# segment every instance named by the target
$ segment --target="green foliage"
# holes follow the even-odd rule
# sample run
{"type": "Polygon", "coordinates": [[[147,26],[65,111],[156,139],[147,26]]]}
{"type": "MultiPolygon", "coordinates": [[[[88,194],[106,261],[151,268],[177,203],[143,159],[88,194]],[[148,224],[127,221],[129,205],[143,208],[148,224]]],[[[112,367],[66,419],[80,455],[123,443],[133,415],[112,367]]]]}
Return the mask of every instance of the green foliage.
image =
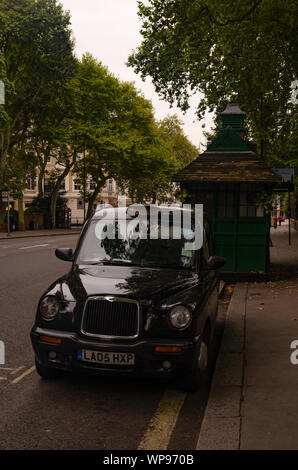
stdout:
{"type": "MultiPolygon", "coordinates": [[[[51,194],[42,197],[38,197],[34,198],[32,202],[30,207],[25,210],[26,213],[42,213],[44,217],[43,216],[44,224],[44,228],[49,228],[53,226],[53,218],[50,224],[50,218],[52,218],[51,211],[51,206],[52,198],[51,194]]],[[[66,200],[62,198],[59,194],[57,197],[55,211],[55,217],[57,217],[60,211],[66,208],[66,200]]]]}
{"type": "Polygon", "coordinates": [[[27,213],[43,213],[43,209],[42,211],[39,207],[33,206],[29,206],[31,207],[26,208],[24,212],[27,213]]]}
{"type": "Polygon", "coordinates": [[[284,166],[297,165],[294,153],[297,141],[297,107],[291,101],[291,84],[297,77],[297,29],[298,3],[294,0],[150,0],[148,6],[139,1],[139,14],[142,24],[143,43],[129,58],[129,64],[144,78],[150,75],[158,93],[171,103],[177,102],[184,111],[189,107],[189,97],[197,92],[201,92],[197,109],[198,118],[202,118],[206,110],[220,112],[228,101],[239,102],[241,106],[248,114],[250,135],[260,144],[261,140],[265,141],[264,154],[267,161],[276,165],[278,159],[282,161],[284,166]]]}
{"type": "Polygon", "coordinates": [[[178,116],[168,116],[156,124],[155,130],[150,142],[146,147],[135,150],[136,156],[127,163],[127,167],[123,174],[128,177],[120,182],[126,189],[133,200],[139,202],[168,202],[170,196],[176,189],[172,182],[172,177],[176,172],[198,156],[198,151],[190,142],[184,134],[178,116]]]}
{"type": "MultiPolygon", "coordinates": [[[[26,209],[26,211],[31,212],[36,210],[36,209],[41,212],[48,213],[50,216],[51,196],[49,193],[48,195],[44,197],[40,197],[38,196],[35,198],[33,200],[30,207],[26,209]]],[[[66,208],[66,202],[64,198],[60,195],[59,195],[57,199],[57,211],[59,211],[62,209],[66,208]]]]}
{"type": "MultiPolygon", "coordinates": [[[[134,200],[153,200],[166,198],[173,189],[170,178],[180,168],[196,157],[196,151],[181,130],[181,124],[176,116],[169,117],[159,123],[155,121],[152,105],[135,87],[133,83],[123,82],[111,74],[105,66],[89,54],[85,54],[81,60],[74,58],[69,15],[56,0],[2,0],[0,4],[0,77],[6,84],[6,104],[0,108],[0,189],[10,189],[13,196],[19,198],[19,206],[23,208],[22,193],[27,186],[28,177],[38,177],[38,196],[29,212],[38,209],[52,216],[54,227],[57,210],[65,203],[61,197],[61,184],[70,171],[76,173],[76,177],[83,186],[85,181],[93,182],[93,189],[87,186],[86,197],[89,202],[89,215],[98,194],[108,178],[114,178],[120,187],[128,192],[134,200]],[[46,175],[51,188],[49,195],[43,194],[42,180],[46,175]],[[52,157],[57,164],[53,170],[47,170],[47,157],[52,157]]],[[[24,216],[20,210],[20,220],[24,216]]]]}
{"type": "MultiPolygon", "coordinates": [[[[4,81],[6,89],[6,96],[5,105],[1,107],[0,122],[0,186],[14,185],[16,181],[10,182],[10,171],[12,167],[15,173],[20,170],[20,180],[24,180],[23,169],[19,162],[19,155],[23,158],[28,151],[28,133],[31,129],[34,118],[45,100],[45,96],[54,95],[62,84],[73,74],[74,63],[69,14],[64,12],[56,0],[2,0],[0,4],[0,79],[4,81]],[[12,165],[11,159],[15,160],[12,165]]],[[[18,190],[23,190],[21,185],[18,190]]]]}
{"type": "Polygon", "coordinates": [[[117,79],[99,62],[93,58],[90,54],[86,54],[79,65],[78,74],[73,81],[76,92],[79,112],[74,123],[76,135],[80,135],[84,143],[85,157],[76,161],[74,168],[78,180],[83,187],[86,180],[94,184],[95,189],[90,190],[86,184],[86,198],[89,203],[90,212],[96,197],[109,178],[114,178],[123,191],[127,191],[132,199],[140,201],[154,199],[166,196],[171,189],[171,176],[180,168],[197,156],[197,151],[184,134],[181,128],[181,123],[176,116],[169,117],[159,123],[155,123],[151,102],[147,100],[137,91],[132,83],[122,82],[117,79]]]}
{"type": "Polygon", "coordinates": [[[276,203],[276,197],[277,197],[276,193],[275,193],[263,191],[260,193],[256,194],[255,201],[256,205],[264,209],[267,213],[271,213],[276,203]]]}

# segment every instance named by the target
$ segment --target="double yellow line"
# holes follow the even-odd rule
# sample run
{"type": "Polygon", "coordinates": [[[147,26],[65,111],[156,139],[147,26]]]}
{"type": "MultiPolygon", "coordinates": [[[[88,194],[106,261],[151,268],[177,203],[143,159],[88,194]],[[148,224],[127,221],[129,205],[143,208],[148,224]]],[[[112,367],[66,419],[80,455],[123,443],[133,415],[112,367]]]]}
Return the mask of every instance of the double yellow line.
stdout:
{"type": "MultiPolygon", "coordinates": [[[[186,393],[172,390],[167,390],[163,395],[154,414],[151,419],[148,427],[138,447],[139,450],[167,450],[171,436],[174,430],[181,410],[187,395],[186,393]]],[[[9,383],[16,384],[35,370],[35,365],[25,371],[9,383]]],[[[25,367],[21,366],[16,369],[11,369],[5,368],[5,370],[11,370],[10,374],[15,374],[25,367]]],[[[0,376],[0,380],[6,380],[8,379],[0,376]]]]}
{"type": "Polygon", "coordinates": [[[23,378],[31,373],[35,370],[35,366],[32,367],[24,372],[19,376],[15,378],[15,379],[11,381],[11,384],[15,384],[22,380],[23,378]]]}
{"type": "Polygon", "coordinates": [[[167,450],[170,439],[186,397],[187,393],[183,392],[173,391],[170,390],[165,392],[159,404],[155,413],[150,421],[148,428],[143,438],[138,447],[139,450],[167,450]]]}

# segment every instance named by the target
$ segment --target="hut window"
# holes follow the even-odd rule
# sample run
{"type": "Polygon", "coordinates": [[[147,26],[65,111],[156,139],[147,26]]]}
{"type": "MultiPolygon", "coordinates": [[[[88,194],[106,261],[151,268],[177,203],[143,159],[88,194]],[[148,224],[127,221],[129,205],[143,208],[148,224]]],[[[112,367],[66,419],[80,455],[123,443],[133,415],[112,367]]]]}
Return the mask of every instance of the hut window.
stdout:
{"type": "Polygon", "coordinates": [[[255,202],[255,193],[253,192],[241,192],[240,195],[240,201],[239,216],[242,217],[263,217],[264,213],[263,208],[257,207],[256,203],[255,202]]]}
{"type": "Polygon", "coordinates": [[[218,194],[218,217],[233,217],[234,215],[234,194],[233,192],[225,191],[220,191],[218,194]]]}
{"type": "Polygon", "coordinates": [[[257,217],[264,217],[264,209],[261,207],[257,207],[256,214],[257,217]]]}

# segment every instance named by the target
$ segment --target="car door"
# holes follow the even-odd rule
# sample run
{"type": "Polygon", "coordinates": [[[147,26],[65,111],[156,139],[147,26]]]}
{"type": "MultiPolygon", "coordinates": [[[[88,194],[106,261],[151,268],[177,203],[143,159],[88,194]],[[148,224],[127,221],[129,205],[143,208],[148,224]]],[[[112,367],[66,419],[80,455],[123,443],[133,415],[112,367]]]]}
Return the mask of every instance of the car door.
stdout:
{"type": "Polygon", "coordinates": [[[207,263],[209,259],[213,254],[213,247],[210,233],[207,227],[204,230],[204,234],[203,245],[201,251],[201,262],[200,277],[203,284],[206,292],[207,300],[205,306],[205,316],[210,319],[212,332],[214,328],[217,312],[218,302],[218,293],[219,285],[218,276],[216,270],[211,270],[207,267],[207,263]]]}

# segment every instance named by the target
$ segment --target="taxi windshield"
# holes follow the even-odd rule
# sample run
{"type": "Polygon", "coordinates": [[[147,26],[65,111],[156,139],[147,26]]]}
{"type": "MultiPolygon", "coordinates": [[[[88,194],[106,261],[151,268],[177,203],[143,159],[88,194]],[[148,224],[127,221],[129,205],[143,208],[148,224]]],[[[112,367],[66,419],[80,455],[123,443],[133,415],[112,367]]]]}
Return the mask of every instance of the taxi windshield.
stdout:
{"type": "Polygon", "coordinates": [[[127,231],[124,237],[119,235],[119,224],[117,220],[105,221],[105,237],[99,237],[97,228],[98,220],[93,220],[89,225],[78,251],[76,260],[76,264],[94,264],[135,265],[148,267],[153,266],[175,268],[193,268],[195,263],[195,251],[189,249],[189,242],[193,239],[193,235],[191,231],[181,230],[180,238],[177,238],[177,229],[173,231],[173,226],[169,227],[168,238],[162,238],[160,227],[157,227],[158,238],[152,239],[149,232],[147,237],[143,238],[134,231],[127,231]],[[114,238],[108,235],[114,234],[114,238]]]}

